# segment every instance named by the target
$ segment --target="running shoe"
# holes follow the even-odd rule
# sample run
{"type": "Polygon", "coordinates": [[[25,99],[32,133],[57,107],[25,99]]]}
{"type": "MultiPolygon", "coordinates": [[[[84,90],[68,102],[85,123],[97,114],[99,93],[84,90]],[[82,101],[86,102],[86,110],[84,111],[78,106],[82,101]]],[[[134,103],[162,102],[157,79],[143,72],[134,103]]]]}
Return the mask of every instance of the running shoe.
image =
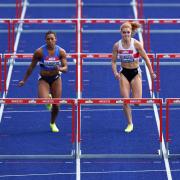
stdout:
{"type": "Polygon", "coordinates": [[[126,133],[129,133],[133,131],[133,124],[128,124],[128,125],[125,130],[126,133]]]}
{"type": "Polygon", "coordinates": [[[55,123],[50,123],[50,127],[52,132],[59,132],[59,130],[56,125],[55,123]]]}

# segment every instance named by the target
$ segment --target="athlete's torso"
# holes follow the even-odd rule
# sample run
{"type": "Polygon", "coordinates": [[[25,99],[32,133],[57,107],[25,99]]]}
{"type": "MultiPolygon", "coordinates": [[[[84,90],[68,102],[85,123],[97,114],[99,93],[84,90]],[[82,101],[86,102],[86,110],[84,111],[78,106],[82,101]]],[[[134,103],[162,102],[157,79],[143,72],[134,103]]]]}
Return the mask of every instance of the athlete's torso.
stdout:
{"type": "Polygon", "coordinates": [[[61,64],[60,51],[61,47],[60,47],[56,45],[55,46],[54,54],[52,55],[49,54],[47,47],[47,45],[43,45],[42,47],[41,45],[42,53],[43,57],[39,60],[40,67],[40,71],[44,71],[43,70],[47,71],[51,71],[56,69],[58,65],[59,66],[61,64]]]}
{"type": "Polygon", "coordinates": [[[134,43],[135,39],[133,38],[131,38],[131,42],[129,48],[124,48],[122,44],[122,40],[119,40],[118,45],[118,57],[121,61],[121,63],[132,63],[136,62],[134,63],[139,63],[139,53],[136,49],[134,45],[134,43]]]}

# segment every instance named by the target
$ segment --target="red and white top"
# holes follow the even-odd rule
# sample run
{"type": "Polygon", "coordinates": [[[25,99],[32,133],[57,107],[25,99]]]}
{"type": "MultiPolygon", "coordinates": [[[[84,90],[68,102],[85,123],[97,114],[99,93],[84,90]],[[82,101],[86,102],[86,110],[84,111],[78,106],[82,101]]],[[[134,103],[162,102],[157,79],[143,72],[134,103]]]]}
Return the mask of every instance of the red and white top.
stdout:
{"type": "Polygon", "coordinates": [[[131,63],[135,61],[139,61],[139,57],[140,57],[139,53],[136,49],[134,45],[134,43],[135,39],[133,38],[131,38],[131,40],[130,47],[126,49],[124,48],[123,48],[122,44],[122,40],[119,40],[118,54],[118,58],[122,61],[121,62],[127,63],[131,63]]]}

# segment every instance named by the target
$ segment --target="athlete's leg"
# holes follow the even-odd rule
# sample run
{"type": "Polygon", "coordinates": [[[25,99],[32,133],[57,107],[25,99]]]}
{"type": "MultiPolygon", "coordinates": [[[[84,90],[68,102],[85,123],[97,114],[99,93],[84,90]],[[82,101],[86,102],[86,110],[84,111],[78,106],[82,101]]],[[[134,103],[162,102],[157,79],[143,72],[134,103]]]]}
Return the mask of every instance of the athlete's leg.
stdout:
{"type": "MultiPolygon", "coordinates": [[[[137,74],[133,79],[131,82],[132,96],[134,98],[142,98],[142,82],[140,74],[137,74]]],[[[124,130],[127,132],[131,132],[133,129],[133,124],[128,124],[127,128],[124,130]]]]}
{"type": "MultiPolygon", "coordinates": [[[[38,97],[41,98],[50,98],[50,93],[49,95],[50,87],[49,85],[45,80],[41,79],[38,81],[38,97]]],[[[46,104],[46,108],[49,110],[51,110],[52,106],[51,104],[46,104]]]]}
{"type": "Polygon", "coordinates": [[[50,88],[49,84],[45,81],[41,79],[41,80],[38,81],[38,97],[41,98],[48,98],[49,94],[49,90],[50,88]]]}
{"type": "MultiPolygon", "coordinates": [[[[59,78],[53,82],[51,86],[51,92],[52,98],[61,98],[62,92],[62,83],[61,78],[59,78]]],[[[57,115],[58,115],[59,109],[59,105],[54,104],[52,107],[51,118],[51,122],[52,124],[55,123],[57,115]]]]}
{"type": "MultiPolygon", "coordinates": [[[[122,98],[129,98],[130,96],[130,84],[126,77],[122,74],[120,74],[120,84],[119,82],[120,86],[120,91],[122,98]]],[[[124,112],[128,122],[128,125],[131,125],[132,123],[132,115],[131,108],[129,104],[123,104],[123,106],[124,112]]]]}
{"type": "Polygon", "coordinates": [[[142,98],[142,82],[141,75],[139,74],[137,74],[131,82],[132,93],[132,97],[135,98],[142,98]]]}

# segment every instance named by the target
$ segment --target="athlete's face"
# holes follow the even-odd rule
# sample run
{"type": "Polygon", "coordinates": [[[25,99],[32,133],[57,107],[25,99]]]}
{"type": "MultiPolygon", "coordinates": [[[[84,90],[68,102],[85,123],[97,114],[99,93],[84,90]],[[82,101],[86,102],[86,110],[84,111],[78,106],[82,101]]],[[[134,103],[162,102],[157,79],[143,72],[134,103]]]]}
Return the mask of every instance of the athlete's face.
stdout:
{"type": "Polygon", "coordinates": [[[122,38],[125,40],[127,40],[131,38],[131,29],[129,28],[122,28],[121,31],[122,38]]]}
{"type": "Polygon", "coordinates": [[[57,39],[56,38],[54,34],[48,34],[46,37],[46,43],[48,47],[48,48],[53,49],[55,47],[57,39]]]}

